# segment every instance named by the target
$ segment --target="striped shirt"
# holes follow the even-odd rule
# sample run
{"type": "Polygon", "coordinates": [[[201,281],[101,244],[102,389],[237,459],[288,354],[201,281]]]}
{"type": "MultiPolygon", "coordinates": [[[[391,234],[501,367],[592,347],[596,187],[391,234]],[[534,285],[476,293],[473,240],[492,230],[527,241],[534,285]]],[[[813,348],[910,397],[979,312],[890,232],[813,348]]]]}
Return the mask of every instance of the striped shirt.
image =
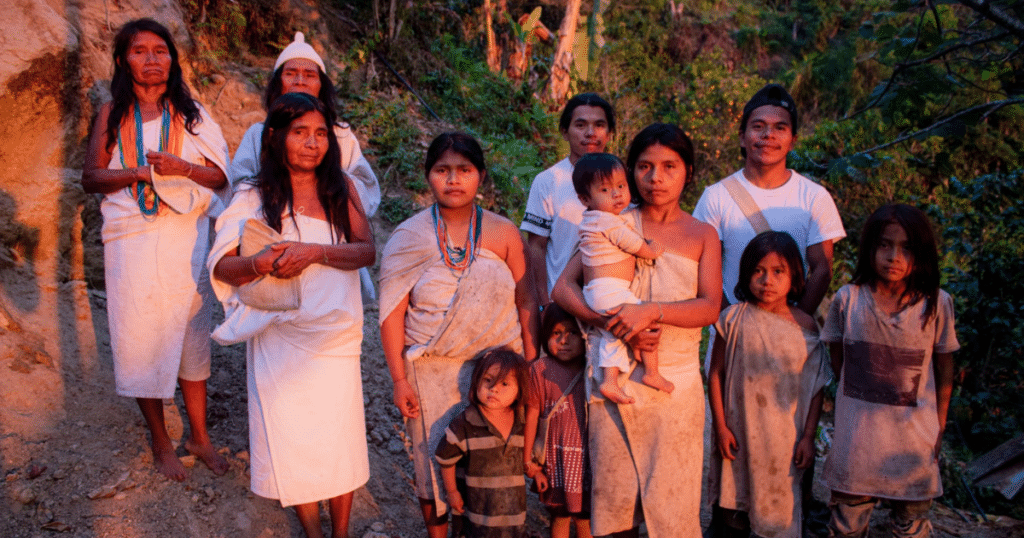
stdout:
{"type": "Polygon", "coordinates": [[[525,536],[526,497],[523,461],[524,435],[524,423],[522,415],[518,411],[510,434],[507,440],[483,417],[475,405],[471,405],[450,423],[435,452],[436,459],[442,467],[457,466],[456,473],[465,505],[468,538],[520,538],[525,536]]]}

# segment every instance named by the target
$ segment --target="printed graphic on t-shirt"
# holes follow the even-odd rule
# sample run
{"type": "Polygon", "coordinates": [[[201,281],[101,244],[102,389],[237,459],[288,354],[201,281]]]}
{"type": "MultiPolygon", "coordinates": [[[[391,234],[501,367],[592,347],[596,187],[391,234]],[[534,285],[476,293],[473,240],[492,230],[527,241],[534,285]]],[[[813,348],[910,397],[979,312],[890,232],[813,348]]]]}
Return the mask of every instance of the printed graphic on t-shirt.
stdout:
{"type": "Polygon", "coordinates": [[[916,407],[918,391],[923,372],[924,350],[900,348],[871,342],[855,341],[844,343],[843,389],[846,396],[868,402],[887,405],[916,407]]]}
{"type": "Polygon", "coordinates": [[[523,220],[526,223],[528,223],[543,229],[550,230],[552,222],[550,219],[545,219],[539,216],[535,215],[531,213],[525,213],[523,220]]]}

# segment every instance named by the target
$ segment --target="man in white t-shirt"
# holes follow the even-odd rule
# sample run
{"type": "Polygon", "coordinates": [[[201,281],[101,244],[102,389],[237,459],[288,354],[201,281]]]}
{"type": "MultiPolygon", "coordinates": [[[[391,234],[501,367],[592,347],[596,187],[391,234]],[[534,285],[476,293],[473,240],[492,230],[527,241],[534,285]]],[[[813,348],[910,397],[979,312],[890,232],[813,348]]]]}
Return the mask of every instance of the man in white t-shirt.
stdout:
{"type": "Polygon", "coordinates": [[[755,229],[726,186],[726,182],[734,179],[750,197],[772,230],[788,232],[800,246],[807,275],[805,293],[798,306],[813,316],[828,289],[832,276],[833,243],[847,235],[832,197],[822,186],[786,167],[786,157],[795,145],[798,120],[795,102],[784,88],[775,84],[769,84],[756,93],[745,106],[739,130],[741,151],[745,159],[744,167],[730,176],[706,188],[696,206],[692,216],[715,227],[722,242],[724,299],[731,303],[737,302],[734,292],[739,272],[739,260],[748,242],[756,236],[755,229]]]}
{"type": "MultiPolygon", "coordinates": [[[[734,291],[738,280],[741,255],[746,246],[757,234],[747,215],[729,189],[729,183],[746,195],[753,205],[749,210],[759,210],[770,230],[789,232],[801,249],[806,275],[805,292],[798,305],[800,309],[814,316],[829,287],[832,277],[833,243],[845,237],[846,233],[832,197],[822,186],[786,167],[786,157],[795,146],[798,118],[795,101],[781,85],[769,84],[757,92],[744,107],[739,131],[741,152],[745,160],[744,167],[728,177],[706,188],[694,209],[692,216],[715,227],[722,242],[723,306],[737,302],[734,291]]],[[[805,523],[820,528],[819,517],[824,508],[810,496],[813,468],[806,471],[802,485],[805,523]],[[808,520],[808,515],[813,515],[814,521],[808,520]]],[[[713,524],[729,526],[731,514],[721,514],[716,506],[713,524]]],[[[705,364],[709,363],[712,346],[708,346],[705,364]]],[[[712,326],[711,339],[717,337],[712,326]]]]}
{"type": "Polygon", "coordinates": [[[528,263],[538,295],[538,304],[545,305],[550,302],[549,293],[574,252],[580,236],[578,229],[585,208],[579,200],[572,183],[572,170],[577,160],[586,154],[604,152],[615,126],[614,110],[608,102],[593,92],[573,96],[566,104],[560,118],[559,127],[562,137],[569,143],[570,151],[569,156],[536,176],[531,186],[523,221],[519,228],[527,234],[528,263]]]}

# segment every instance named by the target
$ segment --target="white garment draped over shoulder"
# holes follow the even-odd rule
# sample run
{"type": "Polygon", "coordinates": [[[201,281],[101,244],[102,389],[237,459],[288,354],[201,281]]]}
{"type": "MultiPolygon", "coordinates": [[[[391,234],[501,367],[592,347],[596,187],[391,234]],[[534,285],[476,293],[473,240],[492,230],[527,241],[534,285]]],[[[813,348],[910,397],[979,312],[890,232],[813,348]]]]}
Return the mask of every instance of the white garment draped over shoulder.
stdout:
{"type": "MultiPolygon", "coordinates": [[[[215,191],[175,177],[177,185],[186,185],[186,197],[192,202],[182,214],[162,203],[156,215],[144,216],[135,197],[128,187],[104,195],[102,201],[104,257],[109,324],[117,393],[122,396],[141,398],[173,398],[178,378],[200,382],[210,376],[210,327],[211,321],[209,278],[204,265],[209,245],[209,221],[223,210],[230,193],[230,187],[215,191]]],[[[180,158],[197,165],[206,165],[207,159],[224,172],[227,168],[227,145],[218,126],[201,106],[201,120],[193,129],[197,134],[185,131],[180,158]]],[[[159,117],[142,125],[144,150],[159,150],[161,121],[159,117]]],[[[122,169],[121,152],[115,143],[107,169],[122,169]]]]}
{"type": "MultiPolygon", "coordinates": [[[[340,148],[340,166],[353,182],[365,215],[369,218],[375,214],[381,202],[381,193],[378,180],[370,164],[362,153],[358,140],[348,124],[335,124],[334,131],[340,148]]],[[[259,172],[261,149],[261,140],[264,123],[260,122],[252,125],[245,133],[228,168],[228,177],[235,190],[241,190],[240,183],[248,179],[255,178],[259,172]]],[[[359,273],[365,300],[377,299],[372,278],[367,268],[360,268],[359,273]]]]}
{"type": "MultiPolygon", "coordinates": [[[[279,500],[284,507],[327,499],[353,491],[367,482],[369,471],[359,359],[361,346],[363,315],[358,273],[313,263],[300,274],[301,308],[292,311],[266,312],[239,303],[235,288],[214,278],[213,288],[226,310],[226,320],[214,331],[214,338],[223,343],[247,341],[247,368],[252,491],[261,496],[279,500]]],[[[264,219],[257,189],[237,191],[233,202],[217,221],[217,235],[208,263],[211,273],[219,260],[238,246],[242,226],[248,218],[264,219]]],[[[300,215],[295,218],[282,217],[282,236],[287,240],[321,244],[333,244],[328,222],[300,215]]]]}
{"type": "Polygon", "coordinates": [[[429,208],[406,220],[395,230],[384,249],[380,272],[381,294],[379,319],[383,322],[407,296],[409,300],[405,315],[405,367],[409,381],[416,390],[420,405],[420,417],[406,420],[406,428],[412,442],[416,496],[422,499],[434,499],[440,513],[448,509],[434,452],[450,421],[464,409],[467,403],[474,355],[491,347],[506,346],[522,354],[522,333],[515,301],[515,281],[505,261],[492,251],[478,246],[473,262],[465,270],[452,270],[442,260],[431,212],[429,208]]]}

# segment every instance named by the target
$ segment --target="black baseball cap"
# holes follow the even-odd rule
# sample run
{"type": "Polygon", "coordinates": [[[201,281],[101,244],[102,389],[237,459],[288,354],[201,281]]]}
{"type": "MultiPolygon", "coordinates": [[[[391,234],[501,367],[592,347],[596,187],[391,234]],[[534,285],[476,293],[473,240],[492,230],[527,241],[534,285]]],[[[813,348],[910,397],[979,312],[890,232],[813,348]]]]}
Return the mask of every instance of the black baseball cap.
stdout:
{"type": "Polygon", "coordinates": [[[761,89],[748,101],[744,107],[740,127],[740,132],[744,132],[750,116],[754,110],[763,106],[772,105],[786,109],[790,113],[792,132],[796,134],[798,127],[798,115],[795,102],[792,97],[785,88],[777,84],[768,84],[761,89]]]}

